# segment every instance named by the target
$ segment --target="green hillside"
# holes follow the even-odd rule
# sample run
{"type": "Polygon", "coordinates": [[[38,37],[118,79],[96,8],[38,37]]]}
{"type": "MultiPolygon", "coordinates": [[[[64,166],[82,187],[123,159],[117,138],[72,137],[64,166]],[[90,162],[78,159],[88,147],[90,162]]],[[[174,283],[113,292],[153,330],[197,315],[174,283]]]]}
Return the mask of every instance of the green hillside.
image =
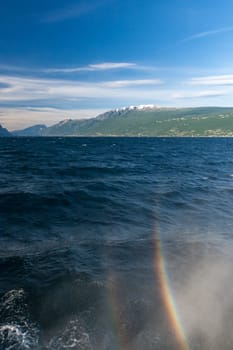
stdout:
{"type": "Polygon", "coordinates": [[[156,108],[137,109],[136,106],[134,109],[130,108],[108,112],[95,118],[87,120],[69,120],[61,122],[44,130],[43,136],[233,136],[233,108],[219,108],[215,107],[203,108],[186,108],[182,109],[156,108]]]}

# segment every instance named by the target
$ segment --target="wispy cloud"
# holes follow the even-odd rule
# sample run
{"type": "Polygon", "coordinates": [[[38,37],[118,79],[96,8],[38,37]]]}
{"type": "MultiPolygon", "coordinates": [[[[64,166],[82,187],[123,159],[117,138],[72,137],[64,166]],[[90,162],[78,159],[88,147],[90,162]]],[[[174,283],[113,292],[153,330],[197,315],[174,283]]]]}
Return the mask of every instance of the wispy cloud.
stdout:
{"type": "Polygon", "coordinates": [[[228,32],[232,32],[233,31],[233,27],[222,27],[224,28],[220,28],[212,30],[200,32],[183,39],[181,42],[186,42],[194,40],[199,39],[210,36],[213,36],[219,34],[228,32]]]}
{"type": "Polygon", "coordinates": [[[176,99],[194,99],[199,98],[197,99],[204,98],[213,98],[225,96],[228,92],[229,91],[219,90],[204,90],[194,91],[190,90],[192,91],[180,91],[173,93],[172,92],[171,98],[176,99]]]}
{"type": "Polygon", "coordinates": [[[159,79],[137,80],[131,80],[90,82],[76,81],[61,79],[44,79],[7,76],[2,75],[0,78],[1,83],[6,85],[7,87],[1,90],[0,98],[0,102],[15,101],[40,100],[63,99],[68,99],[73,98],[77,99],[90,98],[123,98],[135,96],[141,97],[143,93],[151,95],[152,91],[151,86],[163,83],[159,79]]]}
{"type": "Polygon", "coordinates": [[[211,76],[201,77],[192,78],[189,83],[192,85],[211,85],[209,86],[233,85],[233,75],[219,75],[215,76],[211,76]]]}
{"type": "Polygon", "coordinates": [[[83,70],[96,71],[118,69],[130,69],[142,71],[152,72],[165,71],[169,71],[174,68],[170,67],[149,65],[136,63],[128,62],[103,62],[105,63],[91,64],[85,67],[79,67],[83,70]]]}
{"type": "MultiPolygon", "coordinates": [[[[4,73],[6,72],[10,72],[10,74],[17,73],[38,75],[39,74],[64,74],[62,75],[69,74],[87,72],[93,72],[114,71],[112,70],[119,71],[123,70],[143,72],[151,74],[155,74],[157,72],[172,72],[170,71],[178,72],[176,71],[184,72],[197,69],[193,67],[167,66],[163,66],[147,64],[139,62],[111,61],[103,61],[105,62],[91,63],[84,65],[70,65],[54,67],[35,67],[29,65],[25,66],[21,66],[2,64],[0,61],[0,72],[4,73]]],[[[202,68],[198,68],[199,73],[202,68]]]]}
{"type": "Polygon", "coordinates": [[[135,63],[131,63],[119,62],[121,63],[113,62],[104,62],[106,63],[94,64],[89,65],[90,69],[97,70],[106,70],[111,69],[128,68],[135,68],[137,65],[135,63]]]}
{"type": "Polygon", "coordinates": [[[2,71],[6,71],[21,72],[26,72],[30,69],[25,67],[20,66],[16,66],[3,64],[0,64],[0,70],[2,71]]]}
{"type": "Polygon", "coordinates": [[[199,98],[210,98],[220,96],[231,96],[233,92],[232,87],[210,87],[207,89],[203,89],[197,86],[193,86],[187,83],[185,88],[161,86],[163,82],[159,79],[125,80],[118,80],[94,82],[87,82],[62,79],[49,79],[18,77],[0,75],[0,80],[1,84],[5,84],[5,88],[1,90],[0,99],[0,104],[4,105],[8,104],[17,106],[22,103],[26,103],[38,101],[41,107],[50,106],[59,102],[59,105],[78,105],[85,101],[90,105],[94,106],[99,105],[97,101],[104,102],[105,107],[110,101],[120,101],[124,104],[132,104],[135,100],[137,104],[154,103],[159,103],[166,100],[170,105],[177,100],[199,98]]]}
{"type": "Polygon", "coordinates": [[[126,80],[112,81],[101,83],[102,86],[112,88],[120,88],[138,86],[155,85],[162,84],[163,82],[162,80],[158,79],[140,79],[138,80],[126,80]]]}
{"type": "MultiPolygon", "coordinates": [[[[31,73],[35,73],[54,74],[52,73],[64,74],[84,72],[96,72],[116,70],[153,70],[153,68],[140,65],[136,63],[130,62],[104,62],[100,63],[96,63],[90,64],[83,66],[75,66],[59,67],[39,68],[33,67],[13,66],[0,64],[0,71],[5,72],[12,72],[31,73]]],[[[160,69],[155,69],[158,70],[160,69]]]]}
{"type": "Polygon", "coordinates": [[[84,15],[86,15],[94,11],[98,8],[102,6],[107,4],[107,0],[89,1],[91,0],[87,1],[84,1],[78,4],[74,4],[67,7],[58,9],[47,14],[42,20],[42,22],[52,23],[64,21],[69,19],[78,18],[84,15]]]}
{"type": "Polygon", "coordinates": [[[44,69],[42,70],[46,73],[73,73],[77,72],[94,71],[117,70],[115,69],[135,69],[140,68],[136,63],[122,62],[103,62],[105,63],[94,64],[90,64],[86,66],[79,67],[75,67],[53,68],[44,69]]]}

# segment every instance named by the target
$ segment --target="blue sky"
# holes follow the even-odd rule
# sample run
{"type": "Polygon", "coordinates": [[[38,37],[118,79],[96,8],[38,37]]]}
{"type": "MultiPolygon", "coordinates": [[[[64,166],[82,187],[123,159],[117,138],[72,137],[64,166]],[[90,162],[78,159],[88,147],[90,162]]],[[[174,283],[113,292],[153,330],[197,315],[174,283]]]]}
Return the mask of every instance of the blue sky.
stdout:
{"type": "Polygon", "coordinates": [[[165,0],[161,1],[149,0],[39,0],[9,0],[1,4],[0,23],[0,122],[10,130],[38,123],[45,123],[49,125],[66,118],[85,118],[95,116],[105,110],[131,105],[146,104],[154,104],[160,106],[202,106],[206,105],[233,106],[233,0],[194,0],[165,0]]]}

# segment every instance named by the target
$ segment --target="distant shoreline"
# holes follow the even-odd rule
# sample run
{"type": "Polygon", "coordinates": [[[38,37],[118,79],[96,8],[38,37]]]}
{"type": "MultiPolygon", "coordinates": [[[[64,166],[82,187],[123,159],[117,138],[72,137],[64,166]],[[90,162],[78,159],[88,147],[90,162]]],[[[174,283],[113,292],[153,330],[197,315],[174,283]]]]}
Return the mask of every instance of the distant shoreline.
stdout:
{"type": "Polygon", "coordinates": [[[142,136],[130,135],[83,135],[57,136],[54,135],[50,136],[15,136],[13,135],[9,137],[1,136],[0,135],[0,139],[13,139],[11,138],[18,139],[25,139],[31,138],[29,139],[34,139],[63,138],[114,138],[137,138],[135,139],[151,138],[193,138],[191,139],[198,138],[233,138],[233,135],[210,135],[206,136],[198,135],[192,136],[186,135],[188,136],[174,135],[149,136],[145,135],[142,136]]]}

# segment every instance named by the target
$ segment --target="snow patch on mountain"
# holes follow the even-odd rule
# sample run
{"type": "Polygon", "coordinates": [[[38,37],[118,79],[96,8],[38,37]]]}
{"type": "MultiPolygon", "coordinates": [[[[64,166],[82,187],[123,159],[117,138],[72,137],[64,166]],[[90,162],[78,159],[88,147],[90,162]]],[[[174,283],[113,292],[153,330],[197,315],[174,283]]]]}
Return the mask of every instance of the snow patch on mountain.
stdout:
{"type": "Polygon", "coordinates": [[[157,109],[160,108],[159,106],[151,104],[147,104],[147,105],[129,106],[115,109],[116,112],[124,111],[139,110],[157,109]]]}

